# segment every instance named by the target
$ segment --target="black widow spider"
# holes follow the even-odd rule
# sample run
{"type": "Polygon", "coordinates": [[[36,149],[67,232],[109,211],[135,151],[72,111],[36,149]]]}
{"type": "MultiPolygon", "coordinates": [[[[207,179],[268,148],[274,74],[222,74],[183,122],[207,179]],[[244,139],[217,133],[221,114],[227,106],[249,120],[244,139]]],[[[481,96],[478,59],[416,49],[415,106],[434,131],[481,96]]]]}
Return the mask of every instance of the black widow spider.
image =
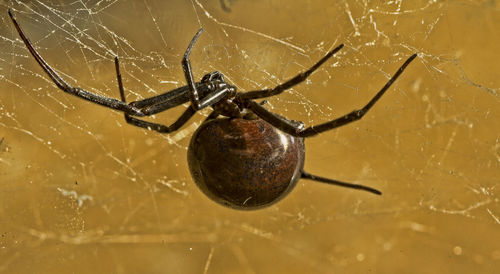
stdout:
{"type": "Polygon", "coordinates": [[[123,112],[126,122],[135,126],[163,133],[169,133],[175,131],[185,124],[197,111],[210,106],[213,110],[192,137],[188,150],[188,163],[194,181],[209,198],[223,205],[238,209],[255,209],[268,206],[280,200],[290,192],[300,178],[366,191],[380,195],[380,191],[367,186],[348,183],[309,174],[303,170],[305,150],[303,139],[347,124],[361,119],[373,106],[401,74],[417,54],[410,56],[377,94],[362,108],[323,124],[307,127],[301,122],[290,120],[266,110],[262,105],[252,100],[277,95],[303,81],[332,56],[342,48],[342,44],[333,49],[310,68],[287,81],[271,89],[258,90],[246,92],[238,92],[236,87],[226,82],[223,74],[217,71],[206,74],[199,83],[194,81],[189,56],[203,29],[198,30],[189,45],[182,60],[182,65],[187,85],[143,100],[126,103],[124,90],[120,73],[118,57],[114,58],[121,100],[101,96],[71,85],[64,80],[51,68],[34,48],[9,9],[8,12],[17,31],[30,52],[42,68],[58,87],[65,92],[106,107],[123,112]],[[159,113],[188,102],[192,103],[175,122],[168,126],[135,118],[159,113]],[[226,118],[216,118],[222,115],[226,118]]]}

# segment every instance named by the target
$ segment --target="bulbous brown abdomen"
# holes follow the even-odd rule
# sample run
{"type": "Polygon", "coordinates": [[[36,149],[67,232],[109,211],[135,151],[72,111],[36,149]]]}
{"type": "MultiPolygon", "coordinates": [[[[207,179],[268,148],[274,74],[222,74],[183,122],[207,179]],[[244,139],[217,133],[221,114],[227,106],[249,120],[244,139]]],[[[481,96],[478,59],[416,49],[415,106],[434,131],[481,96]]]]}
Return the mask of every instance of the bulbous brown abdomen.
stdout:
{"type": "Polygon", "coordinates": [[[300,177],[304,162],[304,148],[303,139],[294,137],[280,131],[269,124],[259,119],[251,120],[237,118],[215,119],[202,124],[193,135],[188,151],[188,163],[193,179],[202,191],[211,199],[223,205],[239,209],[256,209],[270,205],[278,201],[291,191],[300,177]]]}

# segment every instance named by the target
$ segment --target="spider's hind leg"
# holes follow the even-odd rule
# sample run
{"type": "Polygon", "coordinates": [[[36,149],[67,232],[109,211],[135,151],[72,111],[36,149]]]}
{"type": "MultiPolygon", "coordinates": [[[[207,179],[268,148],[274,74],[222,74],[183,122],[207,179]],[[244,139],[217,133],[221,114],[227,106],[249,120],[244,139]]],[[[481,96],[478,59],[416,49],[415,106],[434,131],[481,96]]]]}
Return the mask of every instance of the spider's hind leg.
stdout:
{"type": "Polygon", "coordinates": [[[380,195],[382,195],[382,192],[374,188],[362,185],[349,183],[331,179],[314,175],[308,173],[302,170],[301,177],[301,178],[311,180],[328,184],[333,185],[349,188],[365,191],[375,194],[380,195]]]}

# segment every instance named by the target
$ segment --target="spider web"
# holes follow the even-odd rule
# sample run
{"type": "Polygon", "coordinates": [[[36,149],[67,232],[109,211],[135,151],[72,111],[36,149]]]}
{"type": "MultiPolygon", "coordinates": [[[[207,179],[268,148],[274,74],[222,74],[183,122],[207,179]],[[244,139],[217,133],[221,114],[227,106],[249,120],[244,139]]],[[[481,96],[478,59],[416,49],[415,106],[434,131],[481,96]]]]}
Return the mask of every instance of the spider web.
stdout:
{"type": "MultiPolygon", "coordinates": [[[[495,1],[337,1],[243,1],[231,0],[209,1],[98,0],[82,1],[8,1],[0,3],[0,222],[0,271],[5,272],[112,272],[250,273],[359,272],[401,273],[416,268],[418,272],[493,273],[500,265],[499,231],[500,129],[497,119],[500,115],[499,36],[496,27],[500,21],[500,4],[495,1]],[[112,58],[119,56],[128,101],[149,97],[186,84],[179,61],[197,28],[205,28],[190,58],[196,78],[217,69],[242,91],[275,86],[307,68],[341,42],[347,45],[304,83],[268,101],[266,108],[287,117],[311,125],[329,121],[365,104],[413,52],[420,54],[390,90],[361,121],[307,140],[306,170],[314,174],[376,187],[384,193],[381,197],[301,180],[293,193],[276,205],[259,211],[242,212],[224,208],[205,198],[190,179],[185,156],[190,137],[208,113],[200,112],[175,134],[163,135],[127,125],[121,114],[87,102],[58,90],[35,62],[19,38],[6,12],[11,7],[19,22],[41,55],[70,83],[101,95],[119,98],[112,58]]],[[[153,116],[152,121],[170,124],[187,105],[153,116]]]]}

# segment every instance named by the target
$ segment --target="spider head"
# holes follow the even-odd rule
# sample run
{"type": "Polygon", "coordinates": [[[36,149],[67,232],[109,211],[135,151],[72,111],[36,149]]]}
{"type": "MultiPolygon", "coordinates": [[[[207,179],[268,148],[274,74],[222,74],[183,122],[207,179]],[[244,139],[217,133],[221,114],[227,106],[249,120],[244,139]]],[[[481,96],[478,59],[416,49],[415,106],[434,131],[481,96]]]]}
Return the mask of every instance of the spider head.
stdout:
{"type": "Polygon", "coordinates": [[[205,74],[201,80],[202,83],[219,82],[225,82],[224,76],[221,72],[217,71],[212,72],[205,74]]]}
{"type": "Polygon", "coordinates": [[[231,85],[225,81],[225,77],[222,73],[218,71],[208,73],[201,78],[201,83],[205,83],[206,84],[213,89],[227,88],[229,91],[226,98],[231,98],[235,96],[237,91],[237,89],[235,86],[231,85]]]}

